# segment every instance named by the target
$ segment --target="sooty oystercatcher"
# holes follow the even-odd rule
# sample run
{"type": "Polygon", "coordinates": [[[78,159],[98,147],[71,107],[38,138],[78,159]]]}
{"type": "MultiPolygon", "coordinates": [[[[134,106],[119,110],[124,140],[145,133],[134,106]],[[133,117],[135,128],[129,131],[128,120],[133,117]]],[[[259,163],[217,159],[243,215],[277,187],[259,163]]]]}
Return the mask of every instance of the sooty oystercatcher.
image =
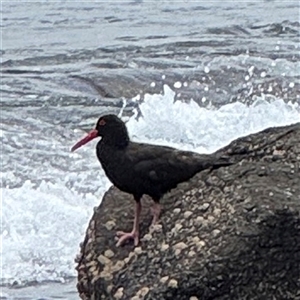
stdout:
{"type": "Polygon", "coordinates": [[[95,129],[91,130],[87,135],[72,147],[71,151],[74,151],[95,138],[102,137],[96,147],[97,156],[107,176],[116,187],[125,192],[132,194],[135,200],[135,216],[132,232],[117,232],[118,240],[117,247],[129,239],[133,239],[135,247],[139,242],[139,223],[141,208],[141,199],[144,194],[149,195],[154,201],[154,205],[152,210],[153,216],[152,224],[156,223],[160,214],[160,207],[159,200],[168,191],[176,187],[178,183],[188,180],[197,173],[205,169],[214,169],[232,164],[227,157],[217,157],[213,155],[203,155],[188,151],[182,151],[169,147],[138,143],[130,141],[127,129],[123,121],[116,116],[111,114],[100,117],[96,125],[95,129]]]}

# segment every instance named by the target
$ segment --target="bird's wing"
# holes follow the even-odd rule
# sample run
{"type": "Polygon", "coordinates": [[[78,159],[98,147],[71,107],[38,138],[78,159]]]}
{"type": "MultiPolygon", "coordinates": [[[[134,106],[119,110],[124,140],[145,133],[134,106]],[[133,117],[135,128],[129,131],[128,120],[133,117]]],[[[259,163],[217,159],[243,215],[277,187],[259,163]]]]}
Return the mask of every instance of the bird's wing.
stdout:
{"type": "Polygon", "coordinates": [[[202,155],[192,152],[182,151],[169,147],[156,146],[141,144],[133,144],[129,150],[129,154],[133,163],[135,173],[145,180],[149,180],[154,183],[166,180],[173,182],[179,182],[185,180],[194,174],[197,170],[200,160],[201,162],[202,155]],[[138,147],[138,151],[134,149],[138,147]]]}

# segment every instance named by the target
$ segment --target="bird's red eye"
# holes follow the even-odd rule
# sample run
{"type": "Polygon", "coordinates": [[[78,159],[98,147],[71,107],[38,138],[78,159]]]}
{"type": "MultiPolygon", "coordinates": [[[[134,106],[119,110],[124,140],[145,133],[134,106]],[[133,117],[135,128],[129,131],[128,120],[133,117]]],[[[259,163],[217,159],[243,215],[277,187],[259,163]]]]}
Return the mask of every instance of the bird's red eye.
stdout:
{"type": "Polygon", "coordinates": [[[105,120],[103,119],[101,119],[98,124],[98,125],[103,126],[106,124],[105,120]]]}

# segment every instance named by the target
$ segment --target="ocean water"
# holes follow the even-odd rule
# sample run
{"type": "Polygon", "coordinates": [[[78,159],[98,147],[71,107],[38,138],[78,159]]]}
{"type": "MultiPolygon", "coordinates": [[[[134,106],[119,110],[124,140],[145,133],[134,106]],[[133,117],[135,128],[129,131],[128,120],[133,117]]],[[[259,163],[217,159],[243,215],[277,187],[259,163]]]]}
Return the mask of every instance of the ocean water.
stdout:
{"type": "Polygon", "coordinates": [[[116,4],[95,2],[30,2],[6,2],[2,3],[2,46],[1,69],[2,75],[0,127],[1,151],[1,206],[0,299],[77,299],[74,262],[94,206],[98,206],[104,193],[110,185],[95,156],[95,142],[90,143],[75,153],[70,152],[71,146],[84,135],[86,130],[92,128],[101,114],[111,112],[118,114],[126,121],[131,138],[136,141],[165,145],[205,153],[213,152],[236,138],[273,126],[287,125],[300,121],[300,87],[299,40],[300,32],[298,2],[254,1],[242,2],[237,5],[235,1],[206,3],[165,1],[158,5],[141,1],[116,4]]]}

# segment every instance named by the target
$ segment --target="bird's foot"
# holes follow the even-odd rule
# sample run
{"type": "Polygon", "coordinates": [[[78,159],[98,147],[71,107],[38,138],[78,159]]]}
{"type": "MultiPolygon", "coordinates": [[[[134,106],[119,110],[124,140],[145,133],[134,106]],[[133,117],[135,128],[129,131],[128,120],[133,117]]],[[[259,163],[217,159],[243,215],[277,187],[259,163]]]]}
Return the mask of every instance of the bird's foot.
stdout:
{"type": "Polygon", "coordinates": [[[134,241],[134,245],[137,246],[139,243],[139,232],[135,231],[129,232],[118,231],[116,234],[119,238],[119,239],[116,246],[118,247],[124,244],[124,242],[130,239],[134,241]]]}
{"type": "Polygon", "coordinates": [[[161,207],[159,203],[155,203],[151,209],[151,210],[153,217],[151,225],[155,225],[158,222],[161,211],[161,207]]]}

